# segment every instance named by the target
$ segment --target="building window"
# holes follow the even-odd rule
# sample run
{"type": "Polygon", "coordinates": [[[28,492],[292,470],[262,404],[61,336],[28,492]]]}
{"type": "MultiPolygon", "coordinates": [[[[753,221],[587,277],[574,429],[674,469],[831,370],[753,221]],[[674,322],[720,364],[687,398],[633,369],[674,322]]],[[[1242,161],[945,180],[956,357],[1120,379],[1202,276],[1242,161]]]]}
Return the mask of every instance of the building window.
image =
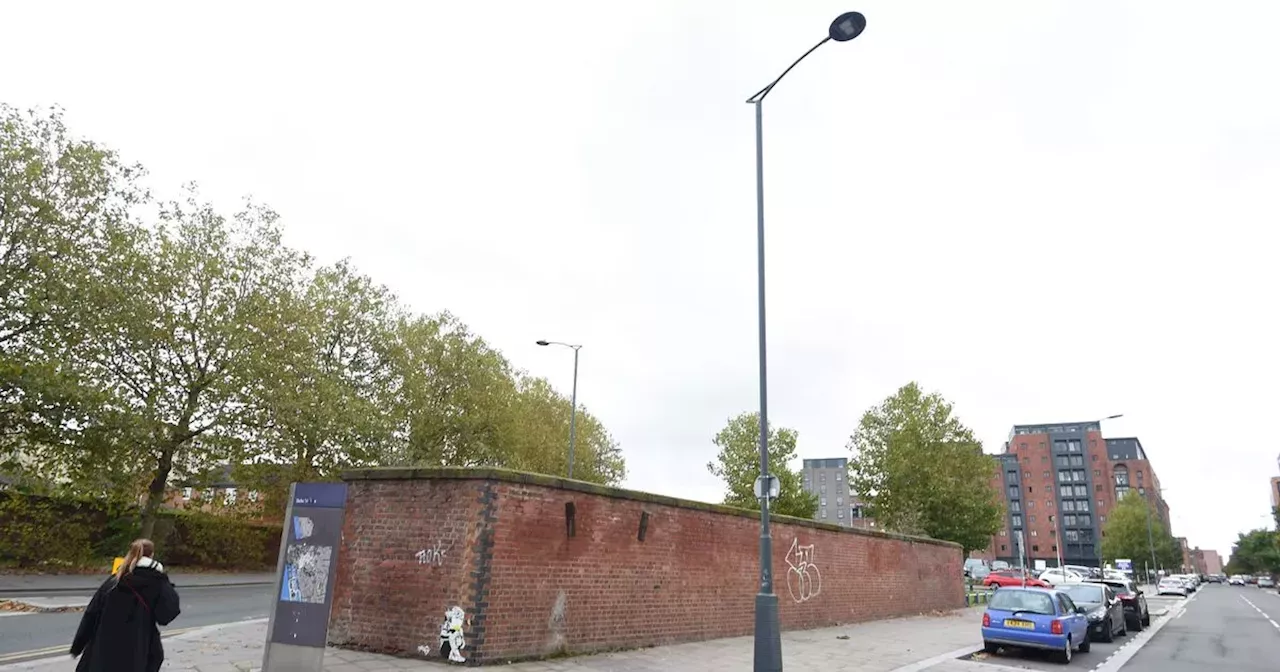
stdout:
{"type": "Polygon", "coordinates": [[[1089,511],[1089,500],[1085,499],[1077,501],[1077,511],[1084,512],[1089,511]]]}
{"type": "Polygon", "coordinates": [[[1071,474],[1070,470],[1059,470],[1058,475],[1058,480],[1064,482],[1069,482],[1071,479],[1071,474]]]}
{"type": "Polygon", "coordinates": [[[1010,512],[1017,513],[1021,512],[1021,506],[1019,500],[1014,500],[1010,502],[1010,512]]]}
{"type": "Polygon", "coordinates": [[[1129,476],[1127,467],[1122,464],[1114,467],[1113,472],[1115,483],[1118,486],[1129,487],[1129,476]]]}
{"type": "Polygon", "coordinates": [[[1088,492],[1087,485],[1074,485],[1074,492],[1075,496],[1080,497],[1088,497],[1088,492]]]}
{"type": "Polygon", "coordinates": [[[1048,522],[1053,523],[1055,522],[1055,516],[1053,515],[1049,515],[1048,518],[1048,522]]]}
{"type": "Polygon", "coordinates": [[[1072,455],[1071,458],[1071,466],[1083,466],[1084,462],[1082,455],[1072,455]]]}
{"type": "Polygon", "coordinates": [[[1070,464],[1068,456],[1064,455],[1058,455],[1055,460],[1055,464],[1060,467],[1068,467],[1070,464]]]}
{"type": "Polygon", "coordinates": [[[1068,485],[1062,485],[1059,489],[1059,495],[1065,497],[1071,496],[1073,491],[1072,486],[1068,485]]]}
{"type": "Polygon", "coordinates": [[[1104,504],[1103,500],[1099,499],[1098,501],[1097,499],[1097,504],[1099,511],[1103,508],[1104,504]]]}
{"type": "Polygon", "coordinates": [[[1077,516],[1073,514],[1071,515],[1064,515],[1063,521],[1065,526],[1075,526],[1077,523],[1077,516]]]}
{"type": "Polygon", "coordinates": [[[1075,500],[1064,500],[1062,503],[1062,511],[1075,511],[1075,500]]]}
{"type": "Polygon", "coordinates": [[[836,500],[837,506],[842,507],[844,506],[843,497],[841,496],[842,497],[837,497],[836,500]]]}
{"type": "Polygon", "coordinates": [[[1019,449],[1026,449],[1028,446],[1027,442],[1024,441],[1019,443],[1019,449]]]}
{"type": "Polygon", "coordinates": [[[1052,476],[1051,472],[1049,471],[1044,471],[1041,477],[1045,480],[1051,480],[1052,476]]]}
{"type": "Polygon", "coordinates": [[[224,493],[224,504],[230,506],[235,505],[237,493],[236,488],[228,488],[224,493]]]}
{"type": "Polygon", "coordinates": [[[825,520],[827,517],[827,513],[825,508],[824,508],[820,510],[820,517],[825,520]]]}
{"type": "Polygon", "coordinates": [[[1031,523],[1035,523],[1035,519],[1036,520],[1034,515],[1028,515],[1028,522],[1031,523]]]}
{"type": "Polygon", "coordinates": [[[1093,476],[1096,477],[1100,477],[1101,475],[1101,471],[1097,469],[1093,469],[1093,476]]]}
{"type": "Polygon", "coordinates": [[[1008,494],[1010,498],[1018,498],[1020,494],[1019,488],[1015,485],[1010,485],[1008,488],[1008,494]]]}
{"type": "Polygon", "coordinates": [[[840,473],[836,473],[834,476],[834,479],[837,483],[841,482],[842,478],[840,473]]]}
{"type": "Polygon", "coordinates": [[[1058,550],[1058,549],[1057,545],[1053,545],[1051,549],[1051,552],[1055,552],[1055,554],[1058,550]]]}
{"type": "Polygon", "coordinates": [[[1087,514],[1081,514],[1079,517],[1079,524],[1083,526],[1092,526],[1092,521],[1091,516],[1087,514]]]}
{"type": "Polygon", "coordinates": [[[1116,499],[1120,500],[1127,496],[1129,492],[1129,488],[1122,486],[1117,486],[1116,491],[1116,499]]]}
{"type": "Polygon", "coordinates": [[[1048,456],[1046,455],[1041,455],[1041,462],[1043,463],[1047,463],[1048,461],[1048,456]]]}
{"type": "Polygon", "coordinates": [[[1004,537],[1008,537],[1008,533],[1007,529],[1002,529],[1000,533],[1000,536],[1004,537]]]}
{"type": "Polygon", "coordinates": [[[183,499],[191,499],[193,495],[193,488],[189,487],[184,487],[182,493],[183,499]]]}
{"type": "Polygon", "coordinates": [[[1143,481],[1143,471],[1140,469],[1136,471],[1136,479],[1140,485],[1143,481]]]}
{"type": "Polygon", "coordinates": [[[844,509],[843,507],[839,507],[838,509],[837,507],[837,517],[843,519],[843,515],[844,509]]]}
{"type": "Polygon", "coordinates": [[[1018,475],[1016,471],[1007,471],[1007,479],[1009,483],[1018,483],[1018,475]]]}
{"type": "Polygon", "coordinates": [[[1003,545],[1003,543],[1000,547],[1000,550],[1003,552],[1007,551],[1007,545],[1003,545]]]}
{"type": "Polygon", "coordinates": [[[1022,517],[1019,515],[1012,515],[1012,527],[1016,528],[1020,528],[1023,526],[1022,517]]]}
{"type": "Polygon", "coordinates": [[[825,483],[826,478],[824,477],[826,476],[825,472],[819,474],[821,482],[825,483]]]}
{"type": "Polygon", "coordinates": [[[1079,530],[1066,530],[1064,533],[1064,538],[1069,542],[1075,542],[1079,541],[1079,530]]]}
{"type": "Polygon", "coordinates": [[[1028,486],[1027,489],[1027,493],[1029,494],[1033,493],[1033,486],[1028,486]]]}
{"type": "Polygon", "coordinates": [[[1032,549],[1034,552],[1038,552],[1039,548],[1038,545],[1034,545],[1033,544],[1032,549]]]}
{"type": "Polygon", "coordinates": [[[1085,482],[1085,470],[1074,470],[1072,473],[1073,481],[1078,482],[1085,482]]]}

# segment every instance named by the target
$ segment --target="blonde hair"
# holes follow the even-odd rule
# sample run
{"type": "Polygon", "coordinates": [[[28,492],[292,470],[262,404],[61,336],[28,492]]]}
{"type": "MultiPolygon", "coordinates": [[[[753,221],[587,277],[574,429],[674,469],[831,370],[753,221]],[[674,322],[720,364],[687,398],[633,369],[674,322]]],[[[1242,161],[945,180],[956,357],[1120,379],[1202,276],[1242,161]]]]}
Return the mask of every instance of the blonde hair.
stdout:
{"type": "Polygon", "coordinates": [[[130,546],[123,561],[117,570],[116,577],[118,580],[133,572],[142,558],[145,557],[149,558],[153,556],[154,550],[154,544],[150,539],[140,538],[133,541],[130,546]]]}

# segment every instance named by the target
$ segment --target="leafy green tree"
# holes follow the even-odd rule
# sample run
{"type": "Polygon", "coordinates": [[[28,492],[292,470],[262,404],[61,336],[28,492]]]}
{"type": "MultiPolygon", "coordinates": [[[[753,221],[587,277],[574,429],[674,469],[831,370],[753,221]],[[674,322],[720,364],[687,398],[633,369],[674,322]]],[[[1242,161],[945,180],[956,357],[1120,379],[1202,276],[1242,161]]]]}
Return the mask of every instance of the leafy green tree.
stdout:
{"type": "Polygon", "coordinates": [[[1232,573],[1245,574],[1280,574],[1280,549],[1277,545],[1277,531],[1258,529],[1245,533],[1241,533],[1232,550],[1229,566],[1232,573]]]}
{"type": "Polygon", "coordinates": [[[85,305],[77,296],[93,280],[93,262],[100,257],[111,230],[128,219],[128,209],[145,196],[135,183],[142,169],[123,164],[114,153],[68,134],[60,110],[24,112],[0,103],[0,445],[0,454],[9,451],[13,468],[32,443],[60,442],[65,428],[82,424],[76,374],[64,365],[64,352],[77,345],[85,305]]]}
{"type": "Polygon", "coordinates": [[[1103,526],[1102,553],[1106,561],[1113,562],[1118,558],[1130,558],[1139,567],[1145,562],[1149,564],[1154,550],[1157,566],[1176,567],[1181,565],[1181,553],[1179,545],[1171,535],[1147,500],[1133,491],[1127,496],[1122,498],[1108,514],[1106,522],[1103,526]],[[1150,537],[1148,533],[1148,523],[1150,523],[1150,537]]]}
{"type": "Polygon", "coordinates": [[[954,417],[952,405],[937,393],[925,394],[913,381],[864,414],[848,445],[853,454],[850,464],[850,484],[868,508],[868,514],[886,528],[960,543],[967,552],[985,547],[1001,525],[1002,507],[990,486],[991,464],[971,430],[954,417]]]}
{"type": "MultiPolygon", "coordinates": [[[[723,504],[740,508],[758,510],[761,504],[755,495],[755,483],[760,474],[760,422],[758,413],[747,412],[729,419],[728,424],[713,438],[713,444],[719,449],[715,461],[707,463],[708,471],[725,481],[726,491],[723,504]]],[[[818,496],[803,490],[801,473],[791,470],[790,463],[796,459],[797,432],[791,429],[770,427],[768,437],[770,473],[779,479],[779,497],[771,502],[771,513],[804,518],[813,518],[818,508],[818,496]]]]}
{"type": "MultiPolygon", "coordinates": [[[[570,430],[571,400],[556,391],[545,379],[519,375],[515,383],[515,394],[507,408],[500,435],[501,457],[495,464],[508,468],[562,476],[567,475],[570,430]]],[[[577,411],[573,479],[610,485],[619,485],[626,476],[625,462],[618,445],[599,420],[580,404],[577,411]]]]}
{"type": "Polygon", "coordinates": [[[145,480],[141,534],[149,536],[172,473],[200,473],[228,457],[226,438],[242,432],[255,415],[255,391],[262,387],[261,373],[273,369],[263,360],[273,352],[268,335],[278,333],[303,257],[282,245],[275,213],[251,203],[229,220],[190,192],[185,203],[171,203],[162,208],[154,229],[133,228],[114,237],[96,272],[94,290],[84,294],[91,311],[80,343],[66,354],[92,394],[96,435],[106,439],[76,446],[78,452],[57,456],[76,464],[86,477],[119,468],[128,481],[145,480]]]}
{"type": "Polygon", "coordinates": [[[334,479],[342,469],[379,463],[392,437],[391,415],[385,410],[391,400],[387,394],[393,377],[390,359],[397,308],[394,296],[345,262],[316,269],[305,286],[286,298],[284,319],[270,322],[276,331],[268,341],[270,356],[256,359],[265,367],[258,373],[252,427],[236,451],[237,479],[262,490],[263,480],[280,481],[280,465],[289,465],[290,481],[334,479]]]}

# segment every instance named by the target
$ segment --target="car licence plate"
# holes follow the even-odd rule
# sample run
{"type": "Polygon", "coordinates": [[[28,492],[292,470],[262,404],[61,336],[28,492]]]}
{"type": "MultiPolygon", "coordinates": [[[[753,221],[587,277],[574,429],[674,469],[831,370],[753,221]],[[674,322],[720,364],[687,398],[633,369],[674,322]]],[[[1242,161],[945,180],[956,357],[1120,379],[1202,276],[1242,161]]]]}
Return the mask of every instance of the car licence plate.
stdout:
{"type": "Polygon", "coordinates": [[[1035,624],[1031,621],[1007,619],[1003,622],[1006,628],[1033,630],[1035,629],[1035,624]]]}

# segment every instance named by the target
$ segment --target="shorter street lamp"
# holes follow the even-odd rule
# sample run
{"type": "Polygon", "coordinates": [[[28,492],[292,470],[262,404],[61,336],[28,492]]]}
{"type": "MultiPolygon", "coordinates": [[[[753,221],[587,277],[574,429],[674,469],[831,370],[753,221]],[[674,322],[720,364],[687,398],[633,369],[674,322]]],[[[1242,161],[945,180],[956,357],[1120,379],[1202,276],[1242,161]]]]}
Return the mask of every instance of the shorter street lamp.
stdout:
{"type": "Polygon", "coordinates": [[[576,432],[576,396],[578,372],[579,352],[582,346],[560,342],[543,340],[539,340],[535,343],[540,346],[547,346],[556,345],[571,348],[574,353],[574,359],[573,380],[571,402],[571,422],[569,444],[568,469],[567,477],[573,479],[574,456],[576,432]]]}

